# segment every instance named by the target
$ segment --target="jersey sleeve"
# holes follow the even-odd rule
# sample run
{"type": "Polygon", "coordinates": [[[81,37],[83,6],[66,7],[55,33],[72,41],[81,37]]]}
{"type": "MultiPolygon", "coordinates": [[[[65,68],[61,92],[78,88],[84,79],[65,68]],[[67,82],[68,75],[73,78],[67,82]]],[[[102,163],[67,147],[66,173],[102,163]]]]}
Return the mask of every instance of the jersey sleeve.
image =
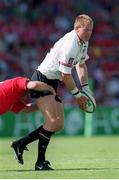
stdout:
{"type": "Polygon", "coordinates": [[[24,77],[17,77],[14,84],[16,86],[14,87],[18,89],[18,91],[27,90],[27,84],[29,81],[29,79],[24,77]]]}
{"type": "Polygon", "coordinates": [[[65,47],[60,51],[59,62],[59,71],[67,74],[71,74],[71,71],[74,66],[75,62],[75,57],[73,52],[73,48],[69,47],[71,48],[66,49],[66,47],[65,47]]]}

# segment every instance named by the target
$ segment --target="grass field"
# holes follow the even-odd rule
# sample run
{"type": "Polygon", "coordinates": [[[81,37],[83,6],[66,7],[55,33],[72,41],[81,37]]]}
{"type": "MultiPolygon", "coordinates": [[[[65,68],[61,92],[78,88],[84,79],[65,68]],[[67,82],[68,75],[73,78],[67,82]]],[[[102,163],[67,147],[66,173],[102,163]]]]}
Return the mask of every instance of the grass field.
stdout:
{"type": "Polygon", "coordinates": [[[51,162],[52,166],[56,170],[52,171],[38,172],[34,171],[34,164],[36,160],[37,154],[37,142],[32,143],[29,147],[29,152],[25,152],[24,157],[25,163],[23,166],[18,164],[14,158],[13,150],[9,146],[11,139],[0,139],[0,178],[5,179],[9,178],[10,179],[67,179],[79,179],[83,178],[88,179],[88,178],[93,179],[97,179],[95,178],[102,179],[100,178],[107,179],[114,179],[119,178],[119,136],[110,136],[88,137],[78,137],[56,137],[52,138],[51,144],[49,146],[47,153],[47,159],[51,162]]]}

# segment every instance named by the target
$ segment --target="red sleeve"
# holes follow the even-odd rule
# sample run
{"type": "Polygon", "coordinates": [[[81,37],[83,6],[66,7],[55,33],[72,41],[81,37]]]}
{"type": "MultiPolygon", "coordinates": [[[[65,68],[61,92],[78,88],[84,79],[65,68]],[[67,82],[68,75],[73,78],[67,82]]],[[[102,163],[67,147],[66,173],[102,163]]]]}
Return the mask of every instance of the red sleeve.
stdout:
{"type": "Polygon", "coordinates": [[[16,105],[15,103],[11,109],[12,112],[17,113],[19,112],[26,107],[26,103],[24,102],[19,101],[18,103],[17,101],[16,105]]]}
{"type": "Polygon", "coordinates": [[[16,80],[15,84],[19,91],[20,90],[27,90],[27,84],[29,81],[29,79],[24,77],[17,77],[16,80]]]}

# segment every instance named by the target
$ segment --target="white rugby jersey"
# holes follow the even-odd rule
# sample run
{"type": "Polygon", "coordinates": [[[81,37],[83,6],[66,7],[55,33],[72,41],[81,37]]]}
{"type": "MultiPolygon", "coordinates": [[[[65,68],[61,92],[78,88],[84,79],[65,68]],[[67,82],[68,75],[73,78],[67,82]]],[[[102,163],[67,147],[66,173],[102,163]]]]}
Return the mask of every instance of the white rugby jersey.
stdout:
{"type": "Polygon", "coordinates": [[[41,72],[43,74],[49,79],[61,79],[61,71],[62,73],[71,74],[72,69],[77,63],[82,64],[90,57],[87,54],[88,42],[82,43],[80,41],[74,29],[72,31],[66,34],[54,44],[53,49],[52,47],[49,53],[48,52],[42,63],[38,66],[37,70],[41,72]]]}

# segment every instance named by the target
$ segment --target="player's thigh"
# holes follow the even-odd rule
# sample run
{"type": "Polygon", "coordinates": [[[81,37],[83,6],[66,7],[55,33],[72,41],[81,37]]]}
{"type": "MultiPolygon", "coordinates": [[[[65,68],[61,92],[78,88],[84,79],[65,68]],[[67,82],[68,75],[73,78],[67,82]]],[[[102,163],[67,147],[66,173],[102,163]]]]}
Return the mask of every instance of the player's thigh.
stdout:
{"type": "Polygon", "coordinates": [[[41,97],[38,99],[37,100],[37,104],[39,108],[44,116],[46,121],[52,121],[50,122],[55,121],[57,121],[57,116],[61,117],[58,115],[62,113],[60,113],[60,109],[61,109],[57,103],[57,101],[56,101],[54,96],[53,95],[49,95],[47,96],[41,97]]]}

